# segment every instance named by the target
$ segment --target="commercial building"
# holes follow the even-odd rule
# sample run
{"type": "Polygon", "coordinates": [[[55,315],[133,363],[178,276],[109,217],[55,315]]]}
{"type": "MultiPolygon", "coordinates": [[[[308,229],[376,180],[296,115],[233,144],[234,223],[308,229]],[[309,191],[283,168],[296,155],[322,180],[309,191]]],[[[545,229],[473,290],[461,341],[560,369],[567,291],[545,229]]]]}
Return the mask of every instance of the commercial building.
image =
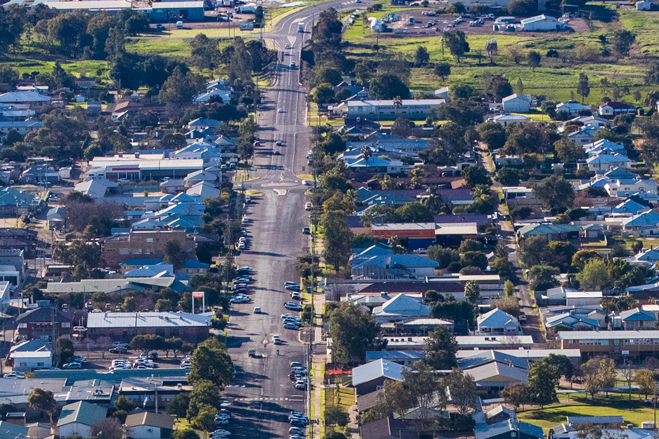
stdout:
{"type": "Polygon", "coordinates": [[[124,261],[142,256],[149,258],[163,258],[165,245],[171,241],[177,242],[188,259],[196,259],[196,254],[194,238],[183,230],[139,230],[115,235],[102,240],[102,257],[108,267],[118,268],[120,263],[124,261]]]}
{"type": "Polygon", "coordinates": [[[559,25],[558,21],[556,18],[542,14],[543,15],[536,16],[521,20],[522,30],[525,31],[554,31],[558,29],[559,25]]]}
{"type": "Polygon", "coordinates": [[[33,309],[21,314],[16,318],[17,328],[17,334],[20,340],[27,340],[38,339],[44,341],[53,341],[59,337],[71,338],[71,320],[63,313],[50,305],[50,300],[39,301],[38,308],[33,309]]]}
{"type": "Polygon", "coordinates": [[[502,104],[504,112],[514,113],[528,113],[530,109],[531,96],[527,95],[513,94],[502,99],[502,104]]]}
{"type": "Polygon", "coordinates": [[[594,356],[607,354],[610,355],[623,355],[637,357],[654,356],[659,350],[659,331],[653,330],[623,330],[619,331],[560,331],[557,338],[561,343],[561,349],[579,349],[583,355],[594,356]]]}
{"type": "Polygon", "coordinates": [[[336,113],[349,119],[388,120],[394,120],[400,117],[405,117],[411,120],[424,120],[432,110],[437,109],[446,102],[444,99],[404,99],[400,101],[400,106],[396,105],[395,100],[364,100],[346,101],[342,103],[333,110],[336,113]]]}
{"type": "Polygon", "coordinates": [[[161,180],[166,177],[174,179],[186,177],[189,173],[202,170],[204,166],[204,159],[179,160],[166,158],[164,153],[146,154],[127,154],[121,153],[111,157],[95,157],[89,164],[90,169],[87,175],[89,179],[105,179],[114,181],[126,179],[131,181],[150,180],[161,180]]]}
{"type": "Polygon", "coordinates": [[[149,17],[151,21],[158,22],[166,22],[170,21],[174,22],[179,21],[196,21],[204,19],[204,1],[172,1],[170,2],[153,2],[151,8],[143,10],[149,17]]]}
{"type": "Polygon", "coordinates": [[[143,277],[141,278],[119,279],[86,279],[79,282],[49,282],[44,292],[46,294],[79,293],[92,294],[96,292],[124,294],[129,291],[143,291],[147,290],[158,291],[163,288],[169,288],[175,291],[180,292],[185,289],[185,285],[183,284],[174,277],[143,277]]]}
{"type": "Polygon", "coordinates": [[[132,5],[130,1],[120,0],[87,0],[85,1],[72,1],[68,2],[62,1],[48,1],[44,2],[45,5],[60,12],[73,12],[81,10],[87,10],[91,12],[99,12],[116,13],[125,9],[131,9],[132,5]]]}
{"type": "Polygon", "coordinates": [[[101,337],[109,337],[114,340],[129,341],[136,335],[159,335],[165,338],[177,337],[193,343],[198,343],[209,337],[211,316],[178,312],[106,312],[104,313],[89,313],[87,327],[87,336],[92,339],[97,339],[101,337]]]}

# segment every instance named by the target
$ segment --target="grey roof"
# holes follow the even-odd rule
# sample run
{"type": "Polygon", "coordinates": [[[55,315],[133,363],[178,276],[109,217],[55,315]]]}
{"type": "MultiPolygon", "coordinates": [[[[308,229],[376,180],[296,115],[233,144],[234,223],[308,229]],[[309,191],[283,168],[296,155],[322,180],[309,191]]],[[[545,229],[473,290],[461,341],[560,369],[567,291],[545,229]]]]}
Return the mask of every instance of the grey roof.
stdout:
{"type": "Polygon", "coordinates": [[[380,389],[373,392],[364,395],[360,395],[356,397],[356,401],[358,409],[361,413],[374,407],[378,404],[380,396],[383,394],[383,390],[380,389]]]}
{"type": "Polygon", "coordinates": [[[127,427],[142,426],[140,425],[172,430],[174,426],[174,419],[172,416],[165,414],[159,414],[148,412],[139,413],[128,415],[124,424],[127,427]]]}
{"type": "Polygon", "coordinates": [[[488,350],[484,351],[472,351],[475,355],[464,358],[458,360],[458,366],[462,369],[469,369],[493,362],[498,362],[504,364],[509,364],[515,367],[523,369],[528,369],[529,367],[528,361],[524,358],[517,357],[497,350],[488,350]]]}
{"type": "Polygon", "coordinates": [[[430,316],[430,307],[422,304],[418,301],[404,294],[400,294],[387,301],[382,306],[376,307],[373,311],[374,316],[399,316],[403,317],[418,316],[430,316]]]}
{"type": "Polygon", "coordinates": [[[479,327],[484,326],[490,328],[501,328],[511,323],[518,325],[519,323],[516,318],[509,314],[497,308],[495,308],[487,313],[482,315],[478,317],[477,322],[479,327]]]}
{"type": "Polygon", "coordinates": [[[391,417],[388,417],[383,419],[360,426],[360,435],[362,439],[383,439],[393,437],[400,439],[414,439],[418,438],[417,432],[410,428],[402,421],[391,417]]]}
{"type": "Polygon", "coordinates": [[[621,331],[559,331],[557,340],[602,340],[629,339],[631,340],[648,339],[652,340],[659,339],[659,331],[651,330],[638,331],[630,330],[625,330],[621,331]]]}
{"type": "Polygon", "coordinates": [[[567,422],[569,425],[582,424],[588,424],[586,423],[595,424],[610,424],[617,423],[621,424],[623,421],[623,416],[567,416],[567,422]]]}
{"type": "Polygon", "coordinates": [[[571,233],[580,231],[583,229],[579,226],[564,224],[536,224],[534,225],[528,225],[523,227],[519,230],[519,234],[522,236],[547,235],[548,234],[571,233]]]}
{"type": "Polygon", "coordinates": [[[527,377],[528,371],[520,368],[513,367],[497,362],[494,362],[472,368],[465,371],[465,374],[472,375],[478,387],[501,387],[517,383],[527,383],[527,377]]]}
{"type": "Polygon", "coordinates": [[[82,401],[66,405],[62,409],[57,425],[59,427],[72,423],[76,423],[91,426],[106,418],[107,412],[107,408],[82,401]]]}
{"type": "Polygon", "coordinates": [[[103,313],[89,313],[87,326],[89,329],[96,328],[126,328],[145,327],[206,327],[210,325],[210,316],[178,312],[107,312],[103,313]]]}
{"type": "Polygon", "coordinates": [[[423,350],[406,350],[402,351],[366,351],[366,361],[372,361],[382,359],[393,361],[412,361],[423,360],[426,356],[423,350]]]}
{"type": "Polygon", "coordinates": [[[19,315],[16,319],[17,324],[18,323],[51,322],[54,320],[58,322],[70,322],[70,320],[65,314],[58,310],[44,307],[40,307],[35,309],[31,310],[19,315]]]}
{"type": "Polygon", "coordinates": [[[368,382],[377,378],[384,377],[403,382],[402,371],[406,369],[404,366],[387,360],[380,359],[352,369],[352,382],[353,386],[368,382]]]}
{"type": "Polygon", "coordinates": [[[86,279],[79,282],[49,282],[44,293],[64,293],[83,292],[87,293],[102,292],[106,293],[127,290],[141,290],[153,288],[163,288],[168,287],[177,289],[171,286],[177,282],[175,278],[169,277],[152,278],[113,279],[86,279]]]}

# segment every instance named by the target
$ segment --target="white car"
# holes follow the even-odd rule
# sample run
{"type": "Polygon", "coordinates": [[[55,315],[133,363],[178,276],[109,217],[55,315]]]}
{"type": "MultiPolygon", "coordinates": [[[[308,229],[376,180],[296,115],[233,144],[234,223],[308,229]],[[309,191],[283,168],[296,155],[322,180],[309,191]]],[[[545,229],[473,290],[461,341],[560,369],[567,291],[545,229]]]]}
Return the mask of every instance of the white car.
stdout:
{"type": "Polygon", "coordinates": [[[278,108],[278,113],[284,113],[284,109],[282,108],[278,108]]]}
{"type": "Polygon", "coordinates": [[[305,205],[305,209],[306,211],[310,211],[312,207],[312,203],[311,202],[307,202],[305,205]]]}
{"type": "Polygon", "coordinates": [[[310,183],[306,180],[302,180],[302,185],[310,185],[310,183]]]}
{"type": "Polygon", "coordinates": [[[239,242],[237,246],[238,250],[244,250],[246,246],[244,242],[239,242]]]}
{"type": "Polygon", "coordinates": [[[291,45],[292,44],[288,43],[285,45],[285,49],[291,49],[291,45]]]}
{"type": "Polygon", "coordinates": [[[128,343],[116,341],[112,343],[112,347],[128,347],[129,345],[128,343]]]}

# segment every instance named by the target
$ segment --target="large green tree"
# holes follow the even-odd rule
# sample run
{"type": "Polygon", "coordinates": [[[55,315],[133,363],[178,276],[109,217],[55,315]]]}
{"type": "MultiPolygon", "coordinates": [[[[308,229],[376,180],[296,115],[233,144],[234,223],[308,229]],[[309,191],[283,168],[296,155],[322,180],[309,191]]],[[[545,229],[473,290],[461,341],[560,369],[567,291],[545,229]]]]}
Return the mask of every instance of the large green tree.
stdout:
{"type": "Polygon", "coordinates": [[[351,243],[352,243],[353,234],[346,221],[346,215],[344,211],[330,211],[323,214],[320,223],[324,231],[324,245],[323,256],[328,264],[330,264],[338,272],[342,266],[346,266],[349,260],[352,249],[351,243]]]}
{"type": "Polygon", "coordinates": [[[232,381],[233,377],[234,367],[224,345],[213,337],[199,344],[193,353],[191,361],[191,369],[188,381],[194,385],[196,381],[203,380],[208,380],[216,386],[221,389],[232,381]]]}
{"type": "Polygon", "coordinates": [[[437,370],[449,370],[457,366],[456,353],[457,355],[458,345],[455,336],[451,330],[444,326],[438,326],[427,338],[424,346],[425,360],[428,365],[437,370]]]}
{"type": "Polygon", "coordinates": [[[349,303],[343,302],[339,307],[331,311],[329,318],[329,327],[333,345],[333,352],[335,360],[338,364],[346,365],[354,361],[362,361],[368,348],[374,345],[376,338],[379,333],[379,325],[376,324],[373,315],[357,306],[349,303]]]}
{"type": "Polygon", "coordinates": [[[542,201],[545,205],[551,209],[566,208],[571,208],[574,202],[575,195],[573,185],[563,178],[555,175],[549,177],[536,184],[533,190],[536,197],[542,201]]]}

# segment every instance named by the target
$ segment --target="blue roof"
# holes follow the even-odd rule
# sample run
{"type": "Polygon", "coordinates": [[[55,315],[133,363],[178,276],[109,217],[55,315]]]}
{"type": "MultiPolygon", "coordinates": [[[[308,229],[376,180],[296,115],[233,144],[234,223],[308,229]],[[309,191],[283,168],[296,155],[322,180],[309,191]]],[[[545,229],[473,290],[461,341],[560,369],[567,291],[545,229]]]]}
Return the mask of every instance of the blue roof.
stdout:
{"type": "Polygon", "coordinates": [[[567,416],[567,423],[571,425],[578,424],[584,424],[588,423],[593,424],[612,424],[614,423],[619,424],[623,424],[623,416],[567,416]]]}
{"type": "Polygon", "coordinates": [[[621,312],[620,311],[620,316],[623,321],[656,321],[656,317],[653,313],[647,312],[638,308],[621,312]]]}
{"type": "Polygon", "coordinates": [[[137,265],[141,266],[146,265],[156,265],[164,262],[164,260],[162,259],[131,259],[119,263],[119,265],[137,265]]]}
{"type": "Polygon", "coordinates": [[[646,210],[648,208],[633,200],[629,199],[614,207],[613,210],[614,213],[630,213],[635,214],[642,210],[646,210]]]}
{"type": "Polygon", "coordinates": [[[653,226],[659,224],[659,213],[651,210],[636,215],[629,219],[623,222],[623,225],[628,226],[639,226],[648,225],[653,226]]]}
{"type": "Polygon", "coordinates": [[[366,351],[366,361],[372,361],[376,360],[383,359],[394,361],[403,361],[407,360],[410,361],[423,360],[426,356],[423,350],[406,350],[404,351],[366,351]]]}
{"type": "Polygon", "coordinates": [[[209,268],[210,264],[203,263],[197,260],[191,259],[187,259],[183,267],[184,268],[209,268]]]}

